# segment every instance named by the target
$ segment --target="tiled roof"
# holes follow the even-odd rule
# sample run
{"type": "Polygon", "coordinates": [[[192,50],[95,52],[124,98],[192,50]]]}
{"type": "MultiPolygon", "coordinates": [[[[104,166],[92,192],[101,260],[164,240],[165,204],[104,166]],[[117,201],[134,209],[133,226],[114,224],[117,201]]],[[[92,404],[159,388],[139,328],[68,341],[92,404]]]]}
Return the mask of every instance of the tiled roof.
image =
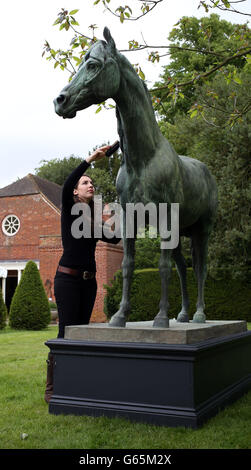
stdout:
{"type": "Polygon", "coordinates": [[[45,196],[56,208],[61,209],[61,199],[62,187],[59,185],[50,181],[34,175],[28,173],[28,175],[5,187],[0,189],[0,197],[7,197],[24,195],[35,194],[41,194],[45,196]]]}

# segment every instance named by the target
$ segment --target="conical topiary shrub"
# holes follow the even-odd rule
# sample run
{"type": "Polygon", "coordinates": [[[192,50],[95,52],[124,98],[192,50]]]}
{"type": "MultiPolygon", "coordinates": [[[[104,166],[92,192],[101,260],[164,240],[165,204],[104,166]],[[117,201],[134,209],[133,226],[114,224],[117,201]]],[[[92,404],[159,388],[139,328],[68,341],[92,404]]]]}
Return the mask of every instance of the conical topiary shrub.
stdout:
{"type": "Polygon", "coordinates": [[[4,302],[2,292],[0,287],[0,329],[1,329],[5,328],[6,324],[7,314],[7,308],[4,302]]]}
{"type": "Polygon", "coordinates": [[[17,287],[13,296],[10,308],[10,326],[16,329],[39,330],[45,328],[49,323],[51,318],[50,313],[49,303],[43,286],[37,266],[34,261],[29,261],[26,266],[21,278],[20,282],[17,287]]]}

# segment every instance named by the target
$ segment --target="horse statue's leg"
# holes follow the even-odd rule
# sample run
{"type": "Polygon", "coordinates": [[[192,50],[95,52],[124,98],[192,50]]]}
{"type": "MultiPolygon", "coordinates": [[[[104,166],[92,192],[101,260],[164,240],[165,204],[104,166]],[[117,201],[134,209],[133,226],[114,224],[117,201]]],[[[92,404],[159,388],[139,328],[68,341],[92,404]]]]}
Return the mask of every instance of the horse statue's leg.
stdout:
{"type": "Polygon", "coordinates": [[[122,297],[119,310],[112,316],[109,325],[119,327],[125,327],[126,323],[126,319],[130,312],[130,291],[132,278],[134,270],[135,244],[135,238],[127,238],[126,235],[125,212],[123,210],[123,243],[124,253],[122,265],[123,286],[122,297]]]}
{"type": "Polygon", "coordinates": [[[153,327],[162,327],[166,328],[169,327],[168,310],[169,306],[168,297],[168,286],[171,275],[172,264],[171,255],[171,250],[167,249],[161,249],[161,254],[159,264],[159,271],[161,279],[161,299],[159,305],[159,310],[158,314],[154,317],[153,327]]]}
{"type": "Polygon", "coordinates": [[[192,252],[193,268],[197,279],[198,289],[198,294],[196,308],[197,308],[196,312],[193,317],[193,322],[198,323],[204,323],[206,320],[206,316],[204,312],[205,305],[204,300],[204,288],[205,282],[207,275],[207,261],[208,243],[209,233],[207,232],[204,233],[198,232],[192,236],[192,252]]]}
{"type": "Polygon", "coordinates": [[[189,301],[187,289],[186,276],[186,263],[184,258],[181,252],[181,242],[179,242],[179,244],[177,248],[173,250],[172,255],[174,259],[177,269],[179,275],[182,295],[182,308],[177,318],[177,322],[189,322],[188,309],[189,311],[189,301]]]}

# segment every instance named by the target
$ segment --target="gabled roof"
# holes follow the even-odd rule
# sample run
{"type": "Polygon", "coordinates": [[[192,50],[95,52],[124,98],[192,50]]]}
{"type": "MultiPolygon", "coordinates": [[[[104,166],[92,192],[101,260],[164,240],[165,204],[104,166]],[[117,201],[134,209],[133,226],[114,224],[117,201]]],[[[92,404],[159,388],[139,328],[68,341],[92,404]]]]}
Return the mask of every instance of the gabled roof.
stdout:
{"type": "Polygon", "coordinates": [[[62,187],[59,185],[50,181],[34,175],[29,173],[28,175],[5,187],[0,189],[0,197],[7,197],[24,195],[37,194],[41,194],[58,209],[61,210],[61,199],[62,187]]]}

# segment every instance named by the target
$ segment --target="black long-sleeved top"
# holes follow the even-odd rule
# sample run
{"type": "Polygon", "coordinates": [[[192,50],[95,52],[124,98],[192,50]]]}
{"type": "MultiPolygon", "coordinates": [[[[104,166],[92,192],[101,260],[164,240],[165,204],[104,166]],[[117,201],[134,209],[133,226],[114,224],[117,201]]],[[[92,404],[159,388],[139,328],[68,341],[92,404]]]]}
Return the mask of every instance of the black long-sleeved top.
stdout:
{"type": "MultiPolygon", "coordinates": [[[[96,272],[95,252],[96,244],[99,238],[86,238],[82,237],[78,239],[73,237],[71,231],[72,222],[80,215],[71,215],[71,210],[74,203],[73,196],[73,191],[75,186],[80,178],[89,166],[89,163],[84,160],[70,175],[65,182],[63,187],[62,194],[61,226],[63,249],[63,254],[59,262],[60,265],[92,272],[96,272]]],[[[103,234],[100,240],[110,243],[116,244],[121,240],[115,237],[108,239],[103,234]]]]}

